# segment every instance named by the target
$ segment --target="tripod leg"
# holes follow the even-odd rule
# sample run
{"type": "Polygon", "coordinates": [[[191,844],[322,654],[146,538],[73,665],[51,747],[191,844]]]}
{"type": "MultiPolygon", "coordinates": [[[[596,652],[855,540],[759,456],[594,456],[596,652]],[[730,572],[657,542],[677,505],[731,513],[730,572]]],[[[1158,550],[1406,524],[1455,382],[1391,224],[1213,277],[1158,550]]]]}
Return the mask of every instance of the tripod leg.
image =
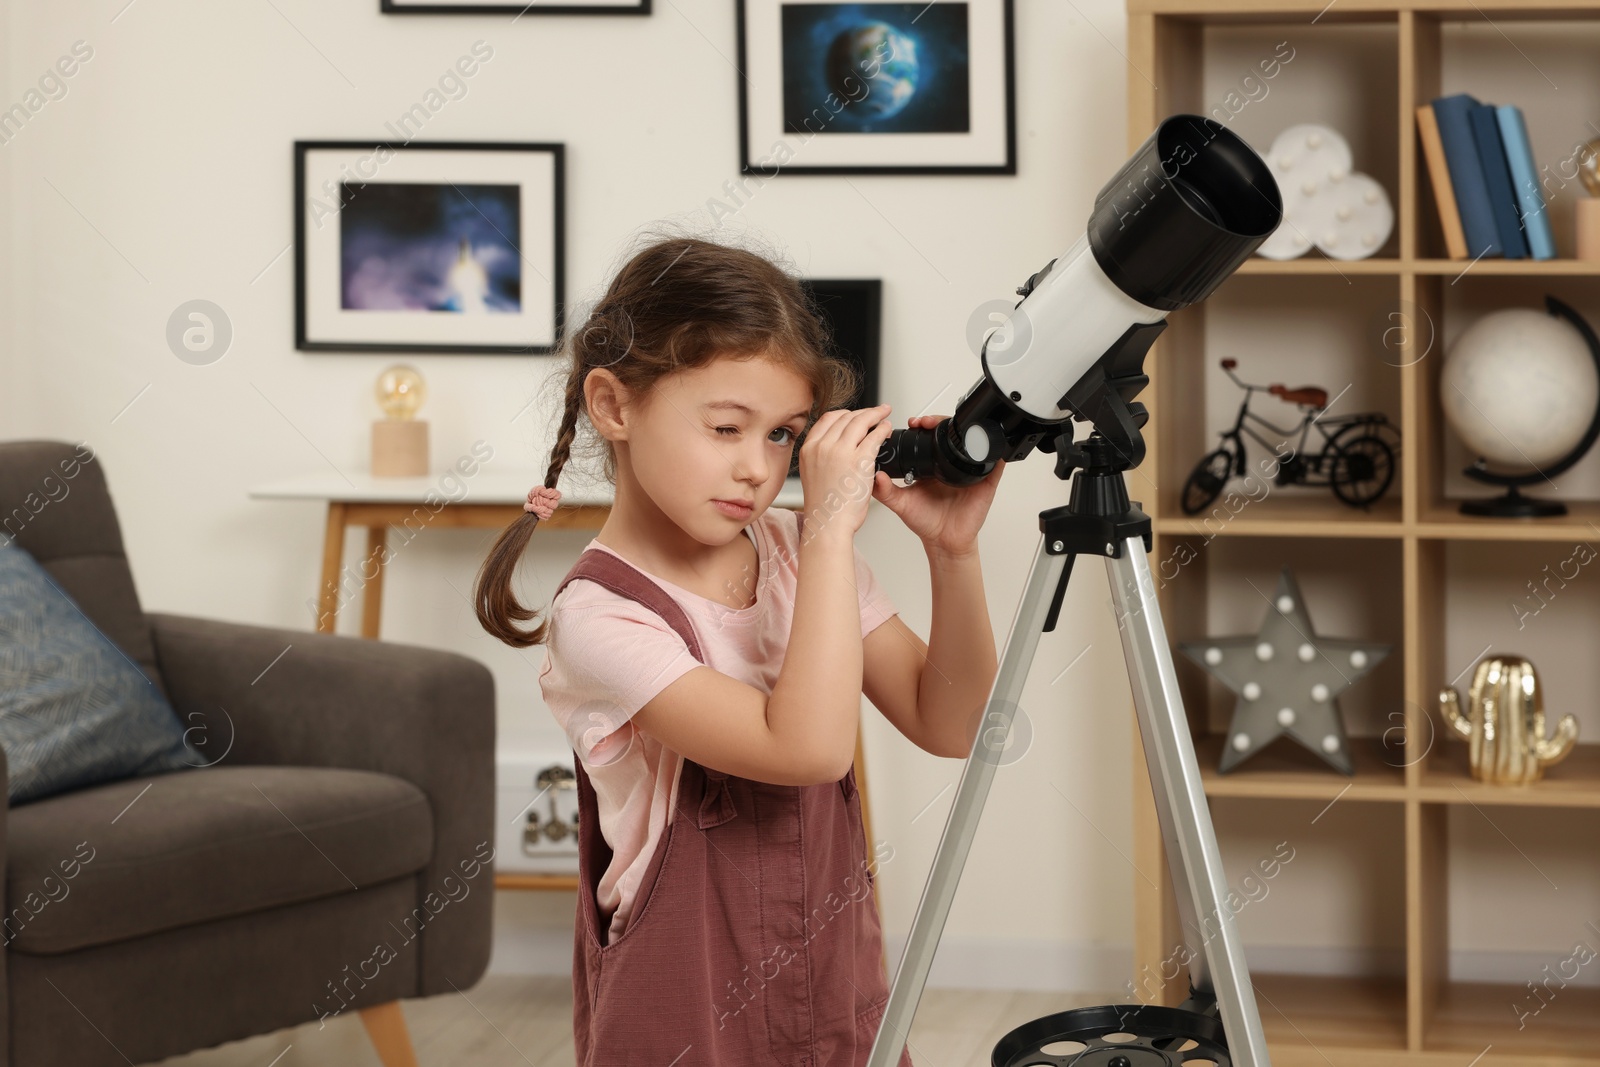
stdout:
{"type": "Polygon", "coordinates": [[[1044,624],[1071,557],[1047,553],[1043,535],[1002,655],[980,728],[958,784],[956,795],[899,964],[867,1067],[895,1067],[899,1062],[976,829],[1044,624]]]}
{"type": "Polygon", "coordinates": [[[1193,992],[1214,997],[1228,1040],[1234,1067],[1269,1067],[1269,1058],[1241,944],[1226,900],[1227,886],[1189,728],[1142,538],[1134,535],[1123,542],[1117,556],[1107,558],[1107,570],[1156,807],[1183,925],[1201,942],[1201,952],[1191,950],[1190,981],[1193,992]]]}

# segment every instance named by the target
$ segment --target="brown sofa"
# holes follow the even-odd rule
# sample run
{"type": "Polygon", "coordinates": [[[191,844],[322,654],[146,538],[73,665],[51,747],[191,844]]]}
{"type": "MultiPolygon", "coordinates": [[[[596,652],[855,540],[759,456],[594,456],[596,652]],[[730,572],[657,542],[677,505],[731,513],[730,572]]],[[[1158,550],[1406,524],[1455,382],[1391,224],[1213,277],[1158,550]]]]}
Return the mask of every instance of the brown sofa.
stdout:
{"type": "Polygon", "coordinates": [[[387,1067],[414,1064],[398,1000],[470,989],[485,972],[491,948],[495,702],[492,675],[480,662],[450,652],[335,635],[141,611],[102,466],[88,447],[53,441],[0,442],[0,543],[14,538],[169,698],[207,766],[92,786],[0,810],[0,855],[4,861],[4,953],[0,955],[0,1067],[124,1067],[299,1024],[359,1012],[387,1067]]]}

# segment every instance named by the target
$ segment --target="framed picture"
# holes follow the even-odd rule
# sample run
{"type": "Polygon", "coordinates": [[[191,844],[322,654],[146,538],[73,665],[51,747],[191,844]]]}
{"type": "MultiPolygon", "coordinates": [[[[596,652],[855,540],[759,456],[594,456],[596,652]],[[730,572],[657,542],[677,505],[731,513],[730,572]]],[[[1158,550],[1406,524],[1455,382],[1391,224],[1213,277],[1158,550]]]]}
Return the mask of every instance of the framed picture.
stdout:
{"type": "Polygon", "coordinates": [[[297,349],[309,351],[437,352],[491,354],[549,354],[560,344],[564,298],[564,147],[563,143],[298,141],[294,142],[295,322],[297,349]]]}
{"type": "Polygon", "coordinates": [[[741,173],[772,177],[781,174],[1015,174],[1013,0],[938,0],[903,3],[842,3],[831,0],[736,0],[741,173]]]}
{"type": "Polygon", "coordinates": [[[414,3],[403,0],[380,0],[380,12],[386,14],[458,14],[467,15],[490,14],[582,15],[589,14],[623,14],[646,15],[651,13],[651,0],[584,0],[580,2],[544,3],[539,0],[523,3],[484,3],[477,0],[460,0],[454,3],[447,0],[430,0],[414,3]]]}
{"type": "MultiPolygon", "coordinates": [[[[860,388],[843,406],[852,409],[875,406],[879,401],[882,281],[876,278],[816,279],[801,277],[802,286],[817,304],[832,336],[835,356],[854,366],[860,376],[860,388]]],[[[798,448],[791,458],[789,477],[798,477],[798,448]]]]}

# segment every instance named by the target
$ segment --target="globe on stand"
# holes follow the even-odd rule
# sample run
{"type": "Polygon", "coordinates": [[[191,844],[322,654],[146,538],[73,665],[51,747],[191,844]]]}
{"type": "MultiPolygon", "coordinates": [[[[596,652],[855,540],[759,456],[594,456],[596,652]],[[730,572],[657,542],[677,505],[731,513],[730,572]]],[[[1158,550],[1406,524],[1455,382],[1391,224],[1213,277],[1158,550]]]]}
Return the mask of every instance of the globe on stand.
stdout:
{"type": "Polygon", "coordinates": [[[1556,516],[1568,512],[1564,503],[1521,495],[1518,488],[1547,482],[1579,461],[1600,435],[1600,342],[1587,322],[1570,307],[1548,294],[1546,314],[1526,307],[1488,313],[1466,330],[1451,348],[1440,376],[1441,401],[1446,418],[1459,437],[1479,458],[1462,473],[1477,481],[1507,489],[1502,496],[1462,502],[1461,513],[1501,517],[1556,516]]]}

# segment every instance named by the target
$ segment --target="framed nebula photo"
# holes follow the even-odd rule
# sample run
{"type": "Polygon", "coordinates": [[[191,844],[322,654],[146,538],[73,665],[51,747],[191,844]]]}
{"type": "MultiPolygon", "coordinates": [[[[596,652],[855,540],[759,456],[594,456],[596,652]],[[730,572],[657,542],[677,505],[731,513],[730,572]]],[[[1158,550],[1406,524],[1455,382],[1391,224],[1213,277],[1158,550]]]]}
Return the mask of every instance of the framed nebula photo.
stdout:
{"type": "Polygon", "coordinates": [[[551,354],[560,343],[564,295],[564,145],[558,143],[295,141],[294,152],[296,348],[301,350],[515,354],[551,354]]]}
{"type": "Polygon", "coordinates": [[[773,177],[782,174],[1016,174],[1013,0],[922,0],[918,2],[839,3],[832,0],[736,0],[741,173],[773,177]]]}

